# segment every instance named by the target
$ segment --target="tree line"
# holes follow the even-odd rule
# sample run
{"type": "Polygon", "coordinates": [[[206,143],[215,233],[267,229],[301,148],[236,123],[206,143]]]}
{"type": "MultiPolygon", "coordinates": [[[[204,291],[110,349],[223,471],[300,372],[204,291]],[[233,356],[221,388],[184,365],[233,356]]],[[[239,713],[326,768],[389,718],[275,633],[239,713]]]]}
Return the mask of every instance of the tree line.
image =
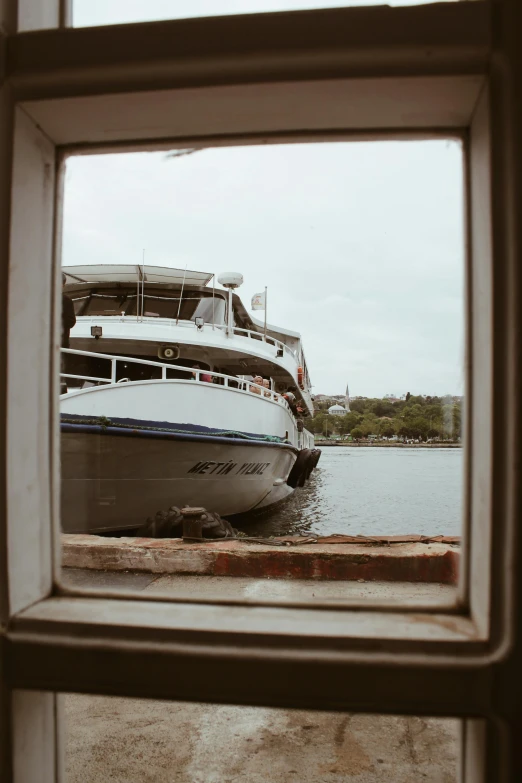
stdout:
{"type": "Polygon", "coordinates": [[[400,439],[416,439],[424,441],[434,439],[458,441],[461,437],[461,401],[450,396],[439,397],[433,396],[415,396],[408,393],[405,399],[394,402],[386,399],[370,398],[355,399],[350,401],[350,412],[344,415],[330,415],[327,411],[332,403],[324,401],[314,403],[316,408],[314,417],[305,418],[305,426],[309,431],[326,437],[333,435],[350,436],[355,439],[372,437],[379,438],[389,438],[396,436],[400,439]]]}

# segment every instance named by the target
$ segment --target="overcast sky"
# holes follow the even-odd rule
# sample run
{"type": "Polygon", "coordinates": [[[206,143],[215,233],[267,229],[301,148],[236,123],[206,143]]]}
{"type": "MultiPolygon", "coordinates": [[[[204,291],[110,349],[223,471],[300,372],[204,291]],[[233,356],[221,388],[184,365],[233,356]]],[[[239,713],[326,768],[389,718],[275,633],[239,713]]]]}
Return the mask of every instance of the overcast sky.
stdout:
{"type": "MultiPolygon", "coordinates": [[[[204,16],[247,13],[301,10],[307,9],[378,5],[401,6],[426,4],[434,0],[358,0],[73,0],[73,25],[78,26],[90,26],[204,16]]],[[[438,0],[438,2],[451,2],[454,0],[438,0]]]]}
{"type": "MultiPolygon", "coordinates": [[[[174,159],[162,153],[83,156],[67,160],[63,264],[140,263],[145,247],[146,263],[212,272],[240,271],[246,280],[239,293],[249,310],[251,296],[268,286],[268,322],[301,332],[315,393],[343,393],[348,381],[351,395],[463,393],[463,197],[461,145],[456,140],[416,142],[329,143],[209,149],[174,159]]],[[[227,12],[341,6],[342,2],[325,3],[282,0],[193,0],[189,3],[173,0],[74,0],[75,23],[97,24],[167,17],[227,12]]]]}

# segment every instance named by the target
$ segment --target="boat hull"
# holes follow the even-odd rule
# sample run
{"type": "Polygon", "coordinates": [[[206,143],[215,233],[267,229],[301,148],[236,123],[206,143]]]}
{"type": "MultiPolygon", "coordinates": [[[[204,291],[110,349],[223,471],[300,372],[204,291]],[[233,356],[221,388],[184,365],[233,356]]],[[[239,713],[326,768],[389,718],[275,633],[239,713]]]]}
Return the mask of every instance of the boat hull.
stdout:
{"type": "Polygon", "coordinates": [[[297,449],[287,444],[207,435],[157,432],[140,429],[119,429],[108,426],[62,425],[61,443],[62,469],[61,515],[63,532],[100,533],[138,528],[151,516],[172,506],[201,506],[226,517],[278,503],[293,492],[286,482],[297,455],[297,449]]]}

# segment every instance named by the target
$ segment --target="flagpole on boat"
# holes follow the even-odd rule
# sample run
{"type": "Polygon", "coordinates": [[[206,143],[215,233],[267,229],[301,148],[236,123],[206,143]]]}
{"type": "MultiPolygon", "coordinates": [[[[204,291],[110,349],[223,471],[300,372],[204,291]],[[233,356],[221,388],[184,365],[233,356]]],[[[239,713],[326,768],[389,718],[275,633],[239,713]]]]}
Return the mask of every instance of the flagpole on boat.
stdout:
{"type": "Polygon", "coordinates": [[[265,306],[264,311],[265,309],[264,328],[264,334],[265,340],[266,342],[267,328],[267,286],[265,286],[265,303],[264,301],[265,306]]]}
{"type": "Polygon", "coordinates": [[[137,322],[139,322],[140,299],[140,285],[141,269],[139,263],[137,266],[137,283],[136,306],[136,314],[137,322]]]}
{"type": "MultiPolygon", "coordinates": [[[[142,263],[140,272],[141,282],[141,301],[140,303],[139,289],[138,285],[138,293],[137,312],[141,311],[141,321],[143,321],[144,313],[144,291],[145,269],[145,248],[142,251],[142,263]]],[[[137,319],[140,320],[140,318],[137,319]]]]}
{"type": "Polygon", "coordinates": [[[215,272],[212,278],[213,287],[212,294],[212,328],[214,331],[215,325],[215,272]]]}

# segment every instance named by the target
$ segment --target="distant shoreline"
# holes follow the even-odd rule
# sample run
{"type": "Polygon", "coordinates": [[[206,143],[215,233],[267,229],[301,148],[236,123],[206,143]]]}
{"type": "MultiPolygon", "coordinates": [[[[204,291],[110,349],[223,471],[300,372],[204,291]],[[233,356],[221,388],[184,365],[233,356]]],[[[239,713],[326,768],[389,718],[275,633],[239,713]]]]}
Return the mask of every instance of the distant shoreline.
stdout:
{"type": "Polygon", "coordinates": [[[353,442],[343,441],[323,440],[315,439],[315,446],[336,446],[358,448],[418,448],[424,448],[455,449],[462,448],[462,444],[454,443],[399,443],[395,442],[389,443],[382,442],[370,443],[353,442]]]}

